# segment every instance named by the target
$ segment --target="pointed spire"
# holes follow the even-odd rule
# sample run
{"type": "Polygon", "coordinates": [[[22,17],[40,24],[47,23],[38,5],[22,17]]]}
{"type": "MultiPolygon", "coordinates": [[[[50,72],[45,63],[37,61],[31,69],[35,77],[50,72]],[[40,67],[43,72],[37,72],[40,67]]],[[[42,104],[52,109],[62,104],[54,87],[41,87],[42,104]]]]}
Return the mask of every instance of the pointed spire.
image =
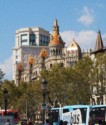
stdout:
{"type": "Polygon", "coordinates": [[[103,43],[100,30],[99,29],[96,41],[95,51],[97,51],[103,49],[103,43]]]}
{"type": "Polygon", "coordinates": [[[59,36],[59,28],[57,19],[54,20],[53,32],[57,33],[59,36]]]}
{"type": "Polygon", "coordinates": [[[58,23],[56,18],[54,21],[54,26],[58,26],[58,23]]]}
{"type": "Polygon", "coordinates": [[[63,47],[65,43],[64,42],[61,37],[59,33],[59,28],[58,23],[56,18],[54,21],[54,23],[52,33],[50,43],[49,41],[49,45],[61,45],[63,47]]]}

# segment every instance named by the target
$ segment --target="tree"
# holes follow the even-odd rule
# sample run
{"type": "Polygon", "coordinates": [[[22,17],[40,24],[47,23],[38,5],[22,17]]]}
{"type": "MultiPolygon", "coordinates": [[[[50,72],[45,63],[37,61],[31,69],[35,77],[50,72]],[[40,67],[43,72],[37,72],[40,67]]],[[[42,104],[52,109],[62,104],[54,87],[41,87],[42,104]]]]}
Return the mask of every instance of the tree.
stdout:
{"type": "Polygon", "coordinates": [[[69,70],[64,68],[59,65],[54,65],[51,70],[47,71],[49,70],[43,70],[45,71],[41,72],[41,77],[46,79],[48,82],[47,87],[47,91],[48,101],[51,107],[56,107],[60,105],[62,105],[60,106],[64,105],[64,103],[66,103],[65,99],[66,99],[68,95],[67,94],[66,87],[69,82],[68,81],[69,74],[69,70]]]}
{"type": "Polygon", "coordinates": [[[93,65],[93,61],[88,57],[85,57],[79,61],[74,65],[71,67],[66,68],[62,67],[59,65],[54,65],[51,70],[48,71],[46,70],[41,73],[41,76],[47,80],[48,82],[47,86],[48,96],[49,101],[51,105],[51,106],[55,107],[60,105],[59,104],[62,106],[68,104],[66,105],[73,104],[88,104],[90,103],[90,99],[92,96],[91,90],[92,82],[92,76],[90,75],[92,72],[93,65]]]}
{"type": "Polygon", "coordinates": [[[74,104],[88,104],[90,103],[90,99],[92,96],[91,88],[92,84],[92,74],[91,76],[93,65],[93,61],[88,57],[84,57],[84,58],[80,60],[74,65],[72,74],[71,74],[73,78],[72,81],[73,83],[71,87],[73,88],[71,88],[72,92],[71,90],[72,94],[71,92],[73,99],[74,97],[74,104]]]}
{"type": "Polygon", "coordinates": [[[5,75],[1,69],[0,70],[0,83],[2,83],[2,80],[4,76],[5,75]]]}

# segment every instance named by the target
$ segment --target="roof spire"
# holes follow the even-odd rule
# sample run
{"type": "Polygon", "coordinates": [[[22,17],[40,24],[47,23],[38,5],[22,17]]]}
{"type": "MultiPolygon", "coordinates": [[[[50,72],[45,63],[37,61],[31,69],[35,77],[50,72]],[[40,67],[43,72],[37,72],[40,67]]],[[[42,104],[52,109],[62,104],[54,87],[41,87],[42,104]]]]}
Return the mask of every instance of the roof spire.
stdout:
{"type": "Polygon", "coordinates": [[[58,36],[59,34],[59,28],[57,19],[54,20],[53,32],[57,32],[58,36]]]}
{"type": "Polygon", "coordinates": [[[103,43],[100,30],[99,29],[96,41],[95,51],[97,51],[103,49],[103,43]]]}
{"type": "Polygon", "coordinates": [[[54,26],[58,26],[58,23],[56,18],[54,21],[54,26]]]}
{"type": "Polygon", "coordinates": [[[59,28],[58,23],[56,18],[54,21],[54,23],[52,32],[51,39],[49,45],[62,45],[60,46],[64,47],[64,43],[65,44],[61,37],[59,33],[59,28]]]}

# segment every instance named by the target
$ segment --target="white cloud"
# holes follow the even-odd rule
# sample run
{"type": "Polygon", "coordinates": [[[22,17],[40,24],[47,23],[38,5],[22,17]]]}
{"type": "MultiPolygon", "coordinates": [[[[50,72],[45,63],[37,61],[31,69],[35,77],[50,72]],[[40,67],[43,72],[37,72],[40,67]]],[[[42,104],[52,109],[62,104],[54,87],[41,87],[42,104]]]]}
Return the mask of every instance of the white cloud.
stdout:
{"type": "Polygon", "coordinates": [[[96,6],[100,8],[104,8],[105,6],[105,4],[103,3],[96,3],[96,6]]]}
{"type": "Polygon", "coordinates": [[[94,19],[91,12],[86,5],[84,8],[83,6],[82,15],[81,17],[80,15],[80,19],[79,17],[78,22],[80,22],[85,25],[87,26],[93,23],[94,21],[94,19]]]}
{"type": "Polygon", "coordinates": [[[4,73],[5,73],[4,79],[12,80],[12,71],[13,63],[12,65],[13,60],[12,62],[12,57],[9,58],[4,61],[4,63],[0,64],[0,68],[3,72],[4,73]]]}
{"type": "MultiPolygon", "coordinates": [[[[90,30],[86,31],[82,31],[78,32],[74,31],[67,31],[61,32],[61,35],[63,39],[66,44],[67,47],[72,41],[73,39],[74,38],[77,43],[78,43],[81,48],[82,52],[83,50],[83,48],[86,52],[88,48],[88,51],[90,49],[94,50],[95,48],[96,40],[97,36],[97,32],[90,30]]],[[[102,35],[103,43],[106,43],[106,34],[104,34],[102,35]]]]}

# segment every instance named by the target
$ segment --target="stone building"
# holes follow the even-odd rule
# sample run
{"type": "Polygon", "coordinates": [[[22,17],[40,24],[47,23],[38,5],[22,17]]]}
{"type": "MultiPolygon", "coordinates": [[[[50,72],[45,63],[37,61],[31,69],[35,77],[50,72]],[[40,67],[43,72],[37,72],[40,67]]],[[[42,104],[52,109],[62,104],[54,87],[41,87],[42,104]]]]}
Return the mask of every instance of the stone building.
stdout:
{"type": "MultiPolygon", "coordinates": [[[[102,38],[100,30],[99,29],[97,36],[95,47],[95,49],[90,53],[90,57],[95,61],[96,59],[96,55],[101,53],[106,54],[106,47],[104,47],[102,38]]],[[[98,83],[94,83],[93,92],[91,93],[93,93],[92,97],[94,101],[90,103],[95,104],[106,104],[106,94],[105,93],[101,93],[101,95],[98,91],[98,88],[94,86],[98,84],[98,86],[102,87],[102,84],[99,80],[98,83]]],[[[106,86],[105,84],[104,88],[106,86]]]]}
{"type": "Polygon", "coordinates": [[[50,69],[51,68],[53,64],[58,63],[56,64],[61,64],[62,66],[67,67],[79,60],[82,56],[81,49],[77,42],[73,39],[73,40],[68,47],[65,47],[65,43],[62,39],[59,32],[59,28],[57,20],[54,20],[54,26],[53,24],[52,34],[50,36],[50,40],[48,41],[48,45],[47,47],[43,46],[40,48],[42,48],[38,55],[35,58],[31,53],[28,57],[27,65],[25,66],[23,66],[23,62],[20,61],[17,65],[17,69],[16,82],[18,84],[20,80],[20,79],[26,82],[30,81],[30,80],[38,78],[40,76],[40,72],[42,69],[44,65],[46,69],[50,69]]]}
{"type": "Polygon", "coordinates": [[[45,45],[45,47],[48,52],[48,42],[50,38],[50,35],[48,31],[42,28],[38,27],[37,28],[35,27],[31,28],[22,28],[16,31],[15,38],[15,47],[13,49],[13,81],[14,79],[16,84],[16,78],[17,72],[16,74],[17,70],[16,72],[17,68],[17,64],[20,62],[23,64],[24,70],[27,66],[28,59],[30,55],[33,55],[34,58],[36,58],[41,50],[43,45],[44,47],[45,45]]]}
{"type": "MultiPolygon", "coordinates": [[[[54,23],[51,35],[48,31],[47,31],[41,28],[27,28],[21,29],[16,31],[16,43],[14,48],[13,49],[13,57],[14,61],[13,68],[13,79],[14,79],[16,84],[18,85],[19,84],[21,80],[25,82],[29,82],[29,81],[37,79],[40,75],[40,70],[41,72],[42,68],[45,68],[49,70],[55,63],[60,64],[64,67],[68,67],[77,61],[84,56],[89,55],[94,61],[96,56],[99,53],[105,53],[106,51],[106,47],[103,46],[103,42],[100,30],[97,34],[97,37],[96,42],[95,49],[92,51],[84,53],[85,52],[81,52],[81,49],[77,42],[73,39],[73,40],[69,45],[68,47],[65,47],[65,43],[62,39],[59,32],[59,28],[57,20],[54,20],[54,23]]],[[[95,87],[93,87],[93,93],[92,97],[95,101],[97,105],[98,103],[98,102],[102,104],[100,95],[99,96],[95,87]]],[[[105,93],[102,97],[103,104],[106,104],[106,96],[105,93]]],[[[92,102],[91,102],[92,104],[94,103],[92,102]]]]}

